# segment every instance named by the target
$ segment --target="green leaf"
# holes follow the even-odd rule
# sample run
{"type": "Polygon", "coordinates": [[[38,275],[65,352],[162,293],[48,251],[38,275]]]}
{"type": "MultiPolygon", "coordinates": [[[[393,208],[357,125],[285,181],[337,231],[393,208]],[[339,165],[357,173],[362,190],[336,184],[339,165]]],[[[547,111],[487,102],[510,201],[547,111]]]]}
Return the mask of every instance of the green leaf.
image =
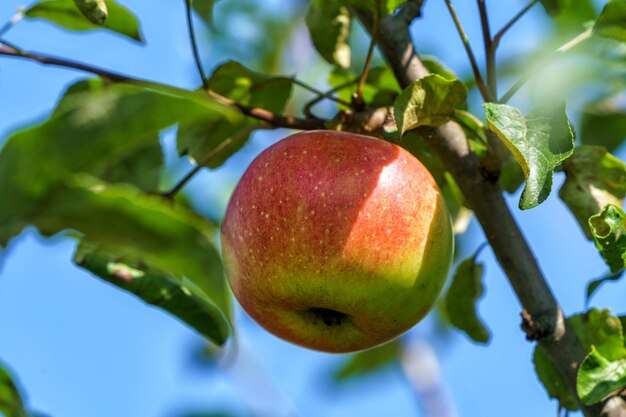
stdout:
{"type": "MultiPolygon", "coordinates": [[[[614,360],[620,360],[626,353],[623,337],[622,324],[619,318],[611,315],[609,310],[602,310],[592,309],[585,313],[574,315],[566,320],[587,352],[597,349],[603,355],[614,360]]],[[[577,403],[569,392],[560,374],[541,348],[537,345],[533,358],[538,376],[551,397],[559,400],[561,406],[573,411],[578,409],[577,403]]],[[[577,394],[581,396],[580,389],[577,394]]],[[[579,371],[579,383],[580,381],[580,369],[579,371]]]]}
{"type": "Polygon", "coordinates": [[[29,417],[29,416],[25,409],[21,395],[10,373],[0,364],[0,415],[7,417],[29,417]]]}
{"type": "MultiPolygon", "coordinates": [[[[69,173],[83,172],[106,177],[106,168],[120,161],[129,162],[134,154],[158,143],[157,135],[160,130],[178,122],[201,120],[240,120],[240,116],[231,109],[191,93],[174,90],[157,91],[154,86],[148,84],[144,87],[125,84],[107,85],[98,79],[79,83],[72,87],[49,120],[37,126],[18,132],[9,138],[0,152],[0,195],[11,195],[12,199],[0,199],[0,247],[27,225],[30,216],[41,211],[42,202],[69,173]]],[[[141,176],[123,180],[134,183],[145,183],[146,179],[141,176]]],[[[122,174],[116,170],[115,175],[119,178],[122,174]]]]}
{"type": "Polygon", "coordinates": [[[144,42],[139,25],[138,20],[130,11],[113,0],[105,0],[108,11],[108,16],[103,24],[96,24],[86,19],[76,6],[73,0],[41,0],[27,9],[24,14],[28,18],[42,18],[52,22],[66,29],[76,31],[84,31],[96,29],[107,29],[118,33],[139,42],[144,42]]]}
{"type": "Polygon", "coordinates": [[[306,23],[310,33],[313,44],[321,56],[328,62],[343,68],[349,68],[351,59],[350,56],[350,47],[348,42],[351,26],[351,16],[347,7],[343,4],[341,0],[312,0],[306,18],[306,23]]]}
{"type": "Polygon", "coordinates": [[[74,0],[74,2],[77,7],[86,19],[87,18],[90,22],[98,25],[102,25],[106,21],[108,14],[108,9],[106,4],[104,0],[74,0]]]}
{"type": "Polygon", "coordinates": [[[609,153],[603,147],[587,146],[580,146],[575,149],[571,157],[565,160],[563,165],[566,176],[566,180],[560,190],[559,195],[577,219],[588,239],[592,240],[593,236],[589,227],[589,218],[600,211],[608,204],[613,204],[621,207],[626,191],[626,164],[609,153]]]}
{"type": "MultiPolygon", "coordinates": [[[[387,67],[373,67],[369,72],[363,90],[363,98],[364,102],[373,107],[380,107],[387,106],[392,103],[401,91],[401,89],[392,71],[387,67]]],[[[352,95],[356,88],[358,75],[350,71],[335,67],[329,75],[328,81],[332,88],[344,87],[337,91],[337,97],[350,103],[352,95]]]]}
{"type": "Polygon", "coordinates": [[[626,357],[615,360],[610,360],[606,358],[594,347],[590,353],[584,360],[579,368],[577,380],[577,391],[578,395],[584,404],[589,405],[597,403],[601,401],[613,392],[626,386],[626,357]]]}
{"type": "MultiPolygon", "coordinates": [[[[118,150],[114,159],[107,160],[100,166],[94,167],[91,173],[107,182],[120,182],[132,184],[147,192],[156,192],[160,182],[161,170],[163,162],[163,156],[157,133],[152,137],[146,137],[145,144],[118,150]]],[[[82,97],[76,95],[101,92],[107,85],[100,79],[91,79],[78,82],[69,87],[60,101],[55,112],[59,114],[63,112],[65,108],[71,108],[73,100],[85,100],[86,95],[82,97]]],[[[141,112],[136,112],[137,117],[141,117],[141,112]]]]}
{"type": "MultiPolygon", "coordinates": [[[[250,134],[258,124],[256,120],[248,118],[242,119],[237,123],[233,123],[227,118],[218,118],[211,120],[201,120],[181,123],[178,132],[178,150],[181,155],[188,155],[198,163],[203,162],[207,167],[212,168],[218,167],[229,157],[245,144],[250,134]],[[207,156],[211,156],[210,160],[206,160],[207,156]]],[[[262,108],[274,113],[282,113],[291,95],[293,83],[292,79],[284,77],[273,77],[252,71],[237,62],[229,61],[217,68],[208,82],[208,87],[212,90],[239,103],[244,105],[262,108]]]]}
{"type": "Polygon", "coordinates": [[[610,359],[615,359],[620,358],[626,355],[626,350],[624,343],[622,326],[619,318],[610,314],[609,309],[600,310],[596,309],[592,309],[584,313],[572,316],[567,319],[568,323],[572,328],[576,334],[578,339],[586,351],[590,352],[594,346],[601,354],[610,359]]]}
{"type": "Polygon", "coordinates": [[[420,58],[425,67],[427,68],[430,73],[436,74],[450,81],[455,80],[459,77],[449,68],[443,63],[434,56],[426,55],[421,55],[420,58]]]}
{"type": "Polygon", "coordinates": [[[77,230],[87,241],[115,248],[117,252],[130,255],[152,265],[159,270],[178,277],[187,277],[202,289],[221,309],[227,309],[229,304],[225,288],[222,263],[214,242],[218,228],[190,211],[174,205],[160,196],[146,194],[129,185],[108,185],[89,176],[77,175],[69,178],[41,202],[44,209],[30,217],[31,222],[45,235],[51,235],[69,229],[77,230]]]}
{"type": "Polygon", "coordinates": [[[467,91],[463,83],[457,80],[448,80],[436,74],[431,74],[418,80],[402,91],[394,103],[394,113],[401,137],[406,131],[414,129],[420,126],[438,126],[450,120],[456,107],[464,103],[467,97],[467,91]]]}
{"type": "Polygon", "coordinates": [[[589,218],[589,224],[596,246],[610,269],[613,273],[620,271],[626,267],[626,234],[625,221],[626,215],[620,207],[613,205],[607,205],[602,211],[594,215],[589,218]]]}
{"type": "Polygon", "coordinates": [[[541,348],[537,346],[534,351],[533,358],[536,374],[548,393],[549,397],[555,399],[559,402],[559,406],[570,411],[574,411],[579,409],[578,404],[576,400],[567,387],[561,375],[555,366],[545,354],[541,348]]]}
{"type": "Polygon", "coordinates": [[[372,13],[376,12],[376,4],[379,3],[381,16],[383,18],[391,14],[393,14],[396,9],[406,2],[406,0],[341,0],[345,3],[372,13]]]}
{"type": "MultiPolygon", "coordinates": [[[[44,234],[49,235],[73,228],[90,242],[114,248],[125,256],[141,260],[170,276],[193,281],[223,312],[229,311],[229,299],[226,292],[221,259],[213,242],[219,230],[205,220],[155,195],[148,195],[129,185],[106,185],[91,175],[141,184],[146,178],[126,174],[138,171],[138,165],[128,171],[119,170],[137,153],[158,147],[157,135],[160,130],[180,121],[207,120],[239,120],[239,115],[230,117],[230,109],[192,93],[150,84],[138,85],[114,84],[108,85],[96,79],[72,86],[49,120],[39,125],[17,133],[8,140],[0,151],[0,195],[11,195],[12,199],[0,199],[0,241],[3,245],[27,225],[33,224],[44,234]],[[108,172],[107,167],[117,164],[116,170],[108,172]]],[[[215,343],[224,342],[221,336],[215,343]]]]}
{"type": "Polygon", "coordinates": [[[592,105],[587,107],[582,114],[580,128],[580,139],[582,144],[589,145],[598,145],[603,146],[611,152],[621,145],[626,139],[626,111],[615,108],[609,104],[600,105],[592,105]]]}
{"type": "Polygon", "coordinates": [[[551,15],[556,15],[562,11],[563,9],[571,0],[540,0],[546,11],[551,15]]]}
{"type": "Polygon", "coordinates": [[[490,130],[497,134],[509,149],[522,168],[527,181],[518,206],[523,210],[535,207],[543,202],[550,193],[552,185],[552,175],[555,167],[572,154],[574,147],[574,135],[565,111],[565,103],[540,108],[533,111],[525,118],[520,111],[514,107],[507,105],[491,103],[484,104],[488,126],[490,130]]]}
{"type": "Polygon", "coordinates": [[[95,248],[83,242],[77,249],[74,260],[77,265],[89,271],[107,282],[135,295],[147,303],[166,311],[175,316],[209,339],[215,341],[218,345],[223,343],[229,335],[230,330],[226,321],[220,311],[205,293],[191,282],[185,279],[181,279],[160,272],[147,270],[144,262],[132,261],[106,252],[99,248],[95,248]]]}
{"type": "Polygon", "coordinates": [[[586,23],[594,20],[597,14],[593,0],[546,0],[555,4],[558,7],[552,15],[557,31],[553,36],[557,38],[562,39],[561,42],[570,37],[575,33],[579,33],[586,23]]]}
{"type": "Polygon", "coordinates": [[[586,302],[588,302],[593,295],[598,289],[601,286],[605,283],[611,281],[616,281],[622,278],[624,270],[620,271],[612,274],[608,274],[602,277],[596,279],[590,282],[589,283],[586,290],[586,302]]]}
{"type": "Polygon", "coordinates": [[[195,11],[209,27],[214,29],[213,9],[215,5],[219,0],[192,0],[192,6],[195,11]]]}
{"type": "Polygon", "coordinates": [[[605,6],[597,19],[593,29],[594,34],[614,39],[626,43],[626,0],[610,0],[605,6]]]}
{"type": "Polygon", "coordinates": [[[399,360],[402,352],[402,345],[396,340],[374,348],[351,355],[348,360],[341,365],[334,373],[334,378],[336,382],[342,382],[371,374],[399,360]]]}
{"type": "Polygon", "coordinates": [[[484,264],[476,262],[477,256],[482,248],[481,246],[474,255],[463,261],[458,265],[450,286],[444,299],[444,303],[448,319],[451,324],[464,332],[473,340],[480,343],[487,343],[490,338],[490,333],[477,315],[476,306],[476,302],[483,294],[484,290],[482,282],[484,270],[484,264]]]}

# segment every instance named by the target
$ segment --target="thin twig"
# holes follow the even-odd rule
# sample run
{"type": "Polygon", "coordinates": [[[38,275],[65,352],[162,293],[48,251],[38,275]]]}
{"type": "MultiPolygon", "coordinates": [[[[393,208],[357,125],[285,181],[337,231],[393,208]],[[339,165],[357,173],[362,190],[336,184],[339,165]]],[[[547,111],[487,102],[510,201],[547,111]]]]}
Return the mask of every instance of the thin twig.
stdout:
{"type": "Polygon", "coordinates": [[[268,126],[260,125],[253,125],[240,130],[233,135],[227,138],[203,157],[200,161],[198,161],[196,166],[189,171],[172,189],[162,194],[166,198],[171,199],[208,163],[220,154],[228,146],[242,140],[256,129],[266,128],[268,126]]]}
{"type": "Polygon", "coordinates": [[[491,45],[491,49],[495,51],[499,45],[499,43],[506,32],[521,18],[536,4],[539,3],[539,0],[532,0],[528,5],[519,12],[493,36],[491,45]]]}
{"type": "Polygon", "coordinates": [[[352,107],[352,103],[344,100],[337,97],[331,96],[336,90],[332,90],[328,92],[324,92],[302,81],[295,78],[291,78],[292,82],[297,85],[317,95],[316,99],[327,99],[346,106],[352,107]]]}
{"type": "Polygon", "coordinates": [[[192,9],[191,0],[183,0],[185,4],[187,24],[190,40],[193,52],[194,58],[199,74],[201,78],[204,89],[208,89],[208,79],[203,68],[202,62],[200,56],[194,29],[193,22],[192,9]]]}
{"type": "MultiPolygon", "coordinates": [[[[145,80],[117,73],[86,64],[61,58],[36,53],[28,52],[14,46],[10,46],[4,41],[0,41],[0,56],[5,56],[22,58],[38,62],[45,65],[51,65],[75,69],[95,74],[112,81],[139,84],[149,83],[154,86],[160,86],[168,90],[173,90],[171,86],[145,80]]],[[[309,118],[301,118],[273,113],[265,109],[244,105],[226,97],[222,96],[212,90],[208,90],[210,97],[223,104],[237,108],[243,114],[268,123],[274,127],[282,127],[296,129],[307,130],[324,129],[325,125],[325,120],[309,118]]]]}
{"type": "MultiPolygon", "coordinates": [[[[353,85],[359,81],[355,79],[342,84],[326,92],[324,92],[306,103],[303,108],[304,115],[310,118],[317,118],[312,112],[312,108],[325,98],[331,97],[331,95],[343,89],[353,85]]],[[[345,105],[348,107],[352,107],[352,103],[341,100],[340,104],[346,103],[345,105]]]]}
{"type": "Polygon", "coordinates": [[[498,101],[500,103],[507,103],[526,83],[540,68],[548,64],[556,57],[569,51],[591,37],[593,33],[591,28],[583,32],[564,44],[548,56],[541,60],[530,69],[526,71],[524,75],[516,82],[513,85],[498,101]]]}
{"type": "Polygon", "coordinates": [[[116,82],[142,82],[146,80],[138,79],[87,64],[46,55],[24,51],[24,50],[3,40],[0,40],[0,55],[22,58],[36,61],[42,64],[47,65],[59,66],[92,73],[116,82]]]}
{"type": "Polygon", "coordinates": [[[379,29],[380,13],[380,0],[376,0],[376,10],[374,14],[373,24],[370,42],[365,63],[358,82],[354,98],[355,106],[358,110],[362,110],[364,106],[363,93],[363,89],[368,77],[372,61],[379,29]]]}
{"type": "Polygon", "coordinates": [[[20,9],[13,17],[0,28],[0,38],[3,36],[13,27],[21,20],[23,19],[25,11],[25,9],[20,9]]]}
{"type": "Polygon", "coordinates": [[[497,97],[497,88],[495,50],[492,53],[492,42],[491,33],[485,0],[477,0],[480,15],[486,59],[487,83],[491,97],[497,97]]]}
{"type": "Polygon", "coordinates": [[[490,93],[482,77],[474,54],[468,39],[454,8],[450,0],[444,0],[457,29],[469,59],[476,82],[476,84],[482,96],[485,101],[493,101],[490,93]]]}

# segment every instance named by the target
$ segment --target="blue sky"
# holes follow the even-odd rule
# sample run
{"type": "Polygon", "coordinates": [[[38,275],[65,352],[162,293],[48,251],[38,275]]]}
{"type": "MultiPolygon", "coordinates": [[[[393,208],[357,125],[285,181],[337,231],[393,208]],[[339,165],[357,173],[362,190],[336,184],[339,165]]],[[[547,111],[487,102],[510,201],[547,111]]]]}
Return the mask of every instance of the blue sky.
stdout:
{"type": "MultiPolygon", "coordinates": [[[[328,375],[342,357],[303,350],[274,338],[240,313],[238,317],[241,359],[228,369],[195,366],[191,356],[202,340],[179,321],[97,280],[70,263],[75,244],[69,239],[57,238],[44,241],[30,228],[12,243],[0,266],[0,358],[18,375],[32,408],[56,416],[174,417],[187,410],[233,410],[240,415],[287,416],[419,416],[424,415],[398,368],[391,368],[377,376],[341,388],[328,385],[328,375]]],[[[489,249],[479,257],[486,265],[486,294],[480,303],[480,312],[494,335],[488,347],[475,345],[456,332],[431,344],[438,360],[447,395],[460,416],[500,417],[504,411],[511,417],[554,415],[556,407],[537,381],[530,360],[533,348],[520,330],[519,304],[489,249]]],[[[144,47],[104,32],[85,34],[68,33],[42,21],[21,22],[7,35],[7,39],[27,49],[76,59],[157,81],[193,89],[199,82],[190,52],[181,0],[122,0],[141,19],[147,43],[144,47]]],[[[510,197],[510,203],[564,311],[571,313],[584,309],[584,286],[589,279],[605,273],[604,265],[591,243],[585,240],[572,216],[554,193],[545,204],[524,213],[516,209],[519,194],[510,197]]],[[[0,142],[17,128],[45,118],[68,83],[86,76],[78,71],[40,66],[28,61],[0,58],[0,142]]],[[[257,134],[244,150],[216,172],[203,172],[188,187],[197,208],[213,217],[222,214],[228,193],[252,158],[286,131],[257,134]]],[[[413,35],[422,52],[435,54],[460,74],[467,74],[467,59],[441,0],[427,1],[423,19],[414,24],[413,35]]],[[[502,46],[502,58],[534,49],[546,32],[544,11],[538,5],[508,36],[502,46]]],[[[291,47],[284,58],[289,72],[311,82],[324,82],[316,56],[305,48],[291,47]]],[[[459,2],[458,9],[478,56],[482,57],[482,42],[474,2],[459,2]]],[[[609,283],[593,300],[591,304],[620,311],[626,292],[623,285],[609,283]]],[[[503,2],[489,1],[493,28],[498,28],[526,2],[514,0],[503,2]]],[[[208,68],[232,56],[205,40],[200,44],[208,68]]],[[[478,226],[473,222],[461,249],[467,256],[484,240],[478,226]]],[[[412,332],[412,339],[431,341],[435,327],[428,319],[412,332]]],[[[0,22],[8,21],[21,1],[3,0],[0,5],[0,22]]],[[[175,178],[190,166],[169,155],[170,173],[175,178]]],[[[250,22],[235,22],[242,37],[250,36],[250,22]]],[[[172,130],[162,135],[165,150],[172,153],[172,130]]],[[[265,5],[278,13],[288,1],[273,0],[265,5]]],[[[309,42],[302,31],[297,45],[309,42]]],[[[554,191],[564,179],[556,174],[554,191]]],[[[524,106],[524,93],[516,103],[524,106]]]]}

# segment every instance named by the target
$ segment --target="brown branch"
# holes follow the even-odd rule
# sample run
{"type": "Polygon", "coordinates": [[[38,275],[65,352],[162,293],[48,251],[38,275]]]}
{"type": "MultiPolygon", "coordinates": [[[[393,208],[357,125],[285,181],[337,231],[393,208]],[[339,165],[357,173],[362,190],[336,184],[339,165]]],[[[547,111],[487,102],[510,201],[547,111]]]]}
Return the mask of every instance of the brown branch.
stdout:
{"type": "MultiPolygon", "coordinates": [[[[513,217],[503,197],[503,193],[494,179],[485,173],[481,162],[469,145],[462,128],[454,122],[449,122],[437,129],[430,129],[425,132],[434,148],[454,177],[479,221],[500,265],[506,274],[527,316],[531,319],[533,332],[527,335],[536,339],[563,377],[569,389],[576,399],[576,383],[577,369],[586,354],[573,332],[566,324],[562,313],[544,277],[532,252],[513,217]]],[[[401,13],[382,22],[378,40],[379,48],[392,68],[400,84],[405,87],[415,80],[429,73],[415,52],[405,20],[401,13]]],[[[581,408],[587,417],[600,416],[600,406],[586,406],[580,403],[581,408]]],[[[611,417],[625,416],[624,406],[614,408],[611,417]]],[[[367,28],[372,19],[362,12],[359,16],[367,28]]]]}
{"type": "MultiPolygon", "coordinates": [[[[123,82],[137,84],[147,83],[145,80],[114,72],[79,62],[51,56],[37,53],[27,52],[14,46],[9,46],[5,41],[0,41],[0,56],[5,56],[25,59],[37,62],[44,65],[50,65],[74,69],[97,75],[115,82],[123,82]]],[[[301,118],[273,113],[265,109],[244,105],[226,97],[220,95],[213,91],[209,90],[209,96],[223,104],[237,108],[243,114],[268,123],[276,128],[287,128],[305,130],[325,129],[325,121],[320,119],[310,118],[301,118]]],[[[161,85],[167,90],[172,90],[171,86],[161,84],[154,82],[149,82],[154,85],[161,85]]]]}
{"type": "Polygon", "coordinates": [[[495,49],[492,49],[493,40],[492,40],[490,27],[485,0],[477,0],[480,15],[484,46],[486,58],[487,84],[491,97],[497,97],[496,63],[495,56],[495,49]]]}

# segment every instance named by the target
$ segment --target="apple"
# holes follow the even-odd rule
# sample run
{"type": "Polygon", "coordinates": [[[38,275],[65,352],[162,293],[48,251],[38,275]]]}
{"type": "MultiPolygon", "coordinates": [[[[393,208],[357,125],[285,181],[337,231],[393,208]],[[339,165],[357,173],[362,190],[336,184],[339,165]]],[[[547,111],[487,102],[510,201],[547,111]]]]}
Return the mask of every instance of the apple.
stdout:
{"type": "Polygon", "coordinates": [[[399,146],[379,139],[351,133],[328,131],[313,131],[291,135],[269,147],[252,162],[235,189],[228,205],[221,231],[222,252],[229,282],[235,296],[245,311],[264,328],[278,337],[305,347],[326,352],[350,352],[374,347],[400,335],[421,320],[433,306],[446,280],[453,252],[453,240],[449,216],[442,196],[431,174],[416,158],[399,146]]]}

